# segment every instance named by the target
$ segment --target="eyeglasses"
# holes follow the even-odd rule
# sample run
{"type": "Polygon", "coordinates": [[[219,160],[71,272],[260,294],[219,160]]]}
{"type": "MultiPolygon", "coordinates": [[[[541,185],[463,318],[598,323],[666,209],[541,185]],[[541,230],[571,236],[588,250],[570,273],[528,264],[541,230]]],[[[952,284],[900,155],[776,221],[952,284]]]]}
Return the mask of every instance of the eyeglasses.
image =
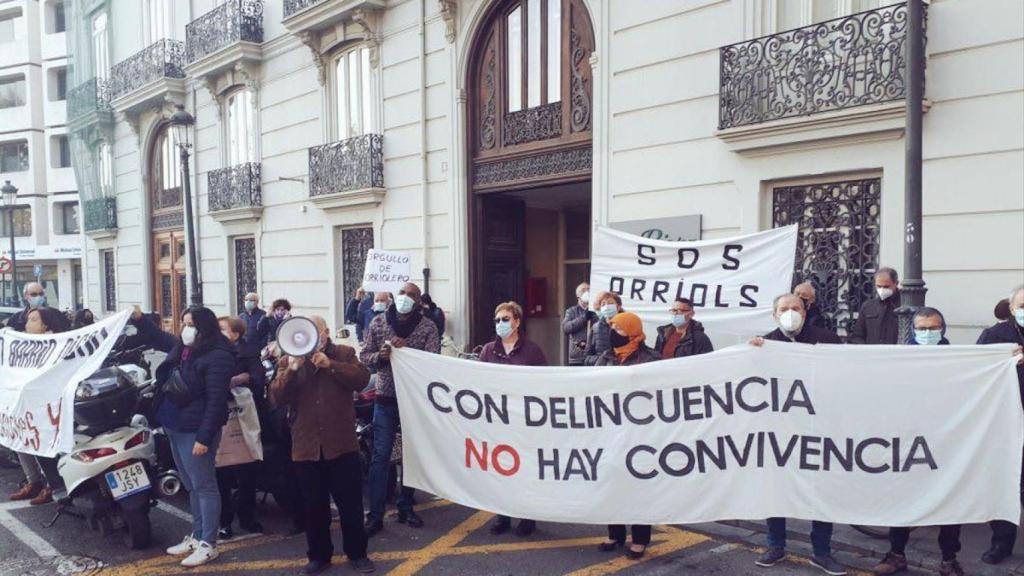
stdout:
{"type": "Polygon", "coordinates": [[[44,294],[44,292],[31,292],[33,293],[29,293],[26,295],[30,297],[43,296],[44,294]]]}
{"type": "Polygon", "coordinates": [[[502,316],[504,317],[497,317],[494,319],[494,323],[497,324],[504,322],[511,322],[512,318],[507,316],[502,316]]]}

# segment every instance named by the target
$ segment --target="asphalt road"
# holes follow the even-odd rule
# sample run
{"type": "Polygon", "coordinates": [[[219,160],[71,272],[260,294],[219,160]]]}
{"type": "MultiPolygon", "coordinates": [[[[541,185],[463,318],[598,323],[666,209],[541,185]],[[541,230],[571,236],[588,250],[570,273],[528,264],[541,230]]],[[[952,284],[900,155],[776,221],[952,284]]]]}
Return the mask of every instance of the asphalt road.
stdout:
{"type": "MultiPolygon", "coordinates": [[[[419,506],[427,526],[416,530],[389,520],[384,531],[370,541],[370,550],[380,575],[562,575],[581,576],[622,575],[801,575],[822,574],[806,562],[806,544],[793,542],[790,560],[771,569],[756,568],[753,563],[760,550],[761,536],[706,524],[699,527],[657,527],[647,555],[640,562],[597,551],[597,543],[604,539],[604,527],[541,523],[536,534],[522,539],[510,533],[496,538],[486,530],[493,516],[439,500],[428,500],[419,506]]],[[[21,471],[0,470],[0,576],[64,574],[96,574],[104,576],[154,576],[185,573],[278,575],[298,573],[305,562],[304,536],[286,536],[288,521],[270,498],[260,509],[260,518],[268,532],[263,535],[242,535],[220,546],[222,555],[216,562],[194,570],[183,569],[161,550],[179,541],[191,525],[184,494],[163,503],[152,514],[154,545],[146,551],[129,551],[116,535],[102,536],[77,518],[63,517],[50,529],[41,525],[53,517],[56,506],[30,507],[22,503],[6,503],[6,495],[16,489],[21,471]]],[[[356,574],[339,555],[328,574],[356,574]]],[[[871,565],[871,559],[839,555],[839,560],[862,568],[871,565]]],[[[340,535],[335,531],[335,542],[340,551],[340,535]]],[[[851,570],[849,574],[865,574],[864,569],[851,570]]]]}

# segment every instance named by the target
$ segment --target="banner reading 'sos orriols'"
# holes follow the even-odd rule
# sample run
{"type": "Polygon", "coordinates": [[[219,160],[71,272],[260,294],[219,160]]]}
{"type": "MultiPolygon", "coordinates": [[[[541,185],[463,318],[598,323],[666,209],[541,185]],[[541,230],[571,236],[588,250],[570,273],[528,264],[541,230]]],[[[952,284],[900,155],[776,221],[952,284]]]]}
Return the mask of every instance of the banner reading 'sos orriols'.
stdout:
{"type": "Polygon", "coordinates": [[[8,329],[0,330],[0,444],[15,451],[48,457],[72,451],[73,445],[73,405],[78,384],[99,368],[122,332],[131,312],[127,310],[84,328],[59,334],[32,335],[8,329]]]}
{"type": "Polygon", "coordinates": [[[590,289],[594,296],[605,290],[621,295],[624,309],[638,314],[644,322],[648,337],[653,337],[655,326],[668,323],[671,303],[679,296],[693,300],[696,318],[704,325],[709,334],[751,335],[770,331],[775,327],[772,316],[773,298],[790,291],[796,251],[797,226],[790,226],[739,237],[689,242],[673,242],[650,239],[599,226],[594,230],[593,253],[591,264],[590,289]]]}
{"type": "Polygon", "coordinates": [[[743,344],[705,355],[627,367],[527,368],[458,360],[406,349],[395,350],[392,357],[403,424],[404,483],[467,506],[519,518],[575,523],[665,524],[784,517],[884,526],[942,525],[1003,519],[1017,524],[1020,516],[1019,488],[1024,424],[1011,346],[821,346],[768,342],[761,348],[743,344]]]}

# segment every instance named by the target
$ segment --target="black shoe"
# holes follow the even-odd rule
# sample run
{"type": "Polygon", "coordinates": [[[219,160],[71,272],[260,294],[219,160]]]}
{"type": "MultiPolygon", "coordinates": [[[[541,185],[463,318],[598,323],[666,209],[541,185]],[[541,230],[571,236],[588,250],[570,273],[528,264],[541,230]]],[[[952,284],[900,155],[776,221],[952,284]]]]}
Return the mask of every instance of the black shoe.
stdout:
{"type": "Polygon", "coordinates": [[[598,550],[602,552],[613,552],[623,547],[625,543],[622,541],[606,541],[599,544],[598,550]]]}
{"type": "Polygon", "coordinates": [[[228,540],[232,539],[234,535],[233,530],[231,526],[227,526],[225,527],[221,527],[218,532],[218,540],[228,540]]]}
{"type": "Polygon", "coordinates": [[[252,522],[240,523],[240,527],[247,532],[251,533],[260,534],[264,533],[264,528],[259,522],[255,521],[250,521],[252,522]]]}
{"type": "Polygon", "coordinates": [[[367,538],[371,537],[383,530],[383,522],[380,520],[367,519],[364,525],[364,530],[367,538]]]}
{"type": "Polygon", "coordinates": [[[350,565],[359,573],[371,573],[375,571],[375,565],[368,557],[364,557],[359,559],[353,560],[350,561],[350,565]]]}
{"type": "Polygon", "coordinates": [[[536,522],[532,520],[527,520],[523,519],[525,520],[520,520],[516,527],[515,534],[520,537],[526,537],[534,533],[536,529],[536,522]]]}
{"type": "Polygon", "coordinates": [[[756,565],[762,567],[770,567],[783,560],[786,556],[785,549],[780,547],[769,547],[755,562],[756,565]]]}
{"type": "Polygon", "coordinates": [[[330,561],[310,560],[303,569],[303,574],[310,575],[322,573],[329,568],[331,564],[330,561]]]}
{"type": "Polygon", "coordinates": [[[1002,547],[997,545],[995,545],[983,554],[981,559],[983,563],[994,565],[1000,563],[1012,554],[1002,547]]]}
{"type": "Polygon", "coordinates": [[[404,512],[399,512],[398,517],[398,522],[413,528],[422,528],[424,525],[424,521],[412,509],[404,512]]]}
{"type": "Polygon", "coordinates": [[[509,531],[511,527],[511,521],[506,518],[500,518],[491,525],[489,530],[490,534],[495,536],[503,534],[509,531]]]}
{"type": "Polygon", "coordinates": [[[831,557],[831,555],[826,555],[820,556],[814,555],[811,559],[810,563],[831,576],[846,576],[847,572],[845,568],[831,557]]]}
{"type": "Polygon", "coordinates": [[[637,551],[632,548],[627,549],[625,554],[627,558],[635,560],[642,558],[645,554],[647,546],[645,545],[641,550],[637,551]]]}

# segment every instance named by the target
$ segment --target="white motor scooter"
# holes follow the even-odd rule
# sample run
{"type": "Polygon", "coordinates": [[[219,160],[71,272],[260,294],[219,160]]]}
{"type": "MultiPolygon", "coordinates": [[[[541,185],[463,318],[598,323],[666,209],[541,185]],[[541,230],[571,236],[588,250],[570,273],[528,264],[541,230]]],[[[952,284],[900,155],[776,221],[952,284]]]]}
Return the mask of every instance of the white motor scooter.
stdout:
{"type": "Polygon", "coordinates": [[[180,486],[176,473],[170,478],[158,477],[158,462],[155,436],[145,416],[136,413],[142,399],[151,394],[152,385],[147,369],[131,362],[100,369],[78,385],[75,402],[75,445],[71,452],[58,458],[58,471],[66,486],[67,497],[60,499],[58,511],[50,526],[64,513],[86,519],[91,527],[105,535],[123,527],[127,528],[126,544],[134,550],[149,546],[151,534],[149,511],[155,504],[155,497],[165,490],[176,492],[180,486]],[[154,481],[159,485],[154,494],[154,481]]]}

